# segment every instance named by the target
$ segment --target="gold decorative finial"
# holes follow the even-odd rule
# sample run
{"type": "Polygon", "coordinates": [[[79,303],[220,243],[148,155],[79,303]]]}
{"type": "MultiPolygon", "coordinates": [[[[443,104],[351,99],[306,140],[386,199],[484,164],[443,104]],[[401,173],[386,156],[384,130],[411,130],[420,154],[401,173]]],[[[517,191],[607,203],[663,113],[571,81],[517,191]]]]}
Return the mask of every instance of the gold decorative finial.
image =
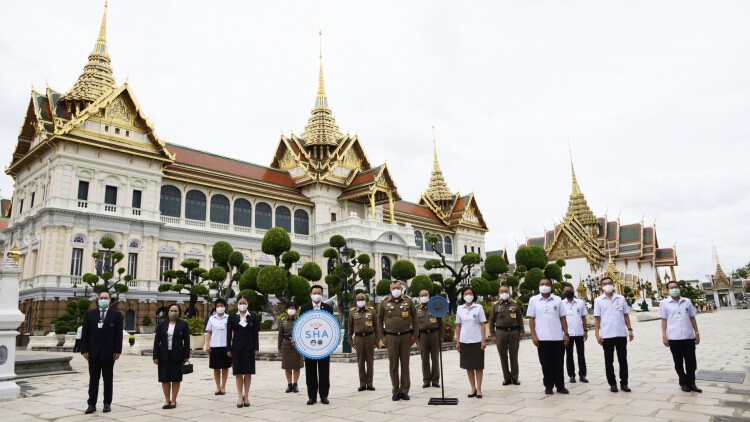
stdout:
{"type": "Polygon", "coordinates": [[[15,243],[12,249],[8,252],[8,256],[13,259],[16,265],[18,265],[22,254],[21,253],[17,243],[15,243]]]}
{"type": "Polygon", "coordinates": [[[104,11],[100,28],[99,36],[97,40],[98,43],[106,43],[106,19],[108,3],[108,0],[105,0],[104,11]]]}
{"type": "Polygon", "coordinates": [[[438,160],[436,145],[435,130],[433,125],[433,169],[431,175],[430,180],[426,194],[431,199],[436,202],[444,201],[446,203],[453,200],[453,195],[450,191],[441,171],[438,160]]]}
{"type": "Polygon", "coordinates": [[[328,105],[327,99],[324,86],[322,58],[322,31],[320,31],[320,48],[319,81],[318,92],[313,110],[306,126],[300,137],[303,142],[304,146],[321,145],[327,145],[336,146],[343,137],[328,105]]]}
{"type": "Polygon", "coordinates": [[[318,99],[324,98],[326,97],[324,85],[323,71],[322,58],[322,29],[319,33],[319,83],[317,95],[318,99]]]}
{"type": "Polygon", "coordinates": [[[569,149],[571,168],[572,182],[572,186],[566,218],[571,218],[575,217],[583,226],[593,226],[597,225],[597,219],[589,207],[581,190],[576,177],[572,155],[572,150],[569,143],[569,149]]]}

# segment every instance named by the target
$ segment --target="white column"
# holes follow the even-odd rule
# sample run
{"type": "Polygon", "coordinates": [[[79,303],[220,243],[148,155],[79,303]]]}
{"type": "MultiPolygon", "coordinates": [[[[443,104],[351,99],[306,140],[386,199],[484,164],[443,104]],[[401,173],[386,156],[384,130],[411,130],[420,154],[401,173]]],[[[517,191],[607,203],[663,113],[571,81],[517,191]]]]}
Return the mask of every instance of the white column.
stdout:
{"type": "Polygon", "coordinates": [[[15,349],[16,337],[19,333],[17,329],[24,320],[24,315],[18,310],[20,267],[10,258],[5,258],[0,269],[0,314],[0,400],[14,399],[20,397],[20,387],[12,379],[16,377],[14,370],[15,366],[15,349]]]}
{"type": "Polygon", "coordinates": [[[714,290],[715,306],[717,311],[718,310],[721,308],[721,298],[720,298],[718,290],[714,290]]]}

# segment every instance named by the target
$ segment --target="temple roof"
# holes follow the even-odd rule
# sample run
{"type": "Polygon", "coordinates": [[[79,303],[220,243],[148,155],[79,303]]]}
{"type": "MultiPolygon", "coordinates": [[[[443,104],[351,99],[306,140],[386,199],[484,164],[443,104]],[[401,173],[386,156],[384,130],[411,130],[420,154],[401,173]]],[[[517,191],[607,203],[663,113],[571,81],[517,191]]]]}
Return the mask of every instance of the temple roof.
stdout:
{"type": "Polygon", "coordinates": [[[300,136],[304,146],[317,145],[329,145],[336,146],[343,137],[333,116],[331,108],[329,107],[324,85],[322,58],[322,43],[321,41],[319,72],[319,81],[315,105],[311,112],[311,115],[303,132],[300,136]]]}
{"type": "Polygon", "coordinates": [[[443,176],[438,160],[436,145],[435,141],[433,139],[434,148],[433,167],[427,191],[426,190],[425,195],[435,202],[444,201],[448,202],[453,201],[454,197],[449,188],[443,176]]]}
{"type": "MultiPolygon", "coordinates": [[[[394,215],[397,222],[402,223],[409,223],[416,227],[420,227],[442,231],[452,231],[429,207],[406,201],[394,201],[394,215]]],[[[386,213],[390,211],[390,207],[386,204],[383,211],[386,213]]]]}
{"type": "Polygon", "coordinates": [[[589,207],[577,181],[571,157],[572,186],[566,217],[575,217],[583,226],[593,225],[597,225],[597,219],[589,207]]]}

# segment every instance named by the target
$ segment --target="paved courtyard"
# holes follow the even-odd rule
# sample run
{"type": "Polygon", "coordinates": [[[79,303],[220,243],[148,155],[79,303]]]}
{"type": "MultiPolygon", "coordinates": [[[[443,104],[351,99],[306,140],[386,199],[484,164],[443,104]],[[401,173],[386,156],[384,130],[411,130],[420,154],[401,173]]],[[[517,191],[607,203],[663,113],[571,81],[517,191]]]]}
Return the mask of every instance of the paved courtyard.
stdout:
{"type": "MultiPolygon", "coordinates": [[[[101,397],[96,414],[84,415],[88,377],[85,360],[76,354],[71,362],[76,373],[18,380],[26,397],[17,400],[0,402],[0,421],[44,420],[73,421],[105,418],[132,421],[182,420],[189,421],[223,420],[296,421],[340,420],[373,422],[382,421],[448,420],[495,421],[544,421],[548,420],[613,421],[721,421],[750,420],[750,376],[746,376],[742,384],[698,380],[703,393],[684,393],[679,389],[669,350],[662,345],[659,321],[634,322],[635,340],[629,344],[630,384],[633,393],[610,393],[604,377],[602,350],[593,339],[586,342],[590,384],[567,384],[571,395],[544,395],[535,348],[529,339],[521,343],[520,369],[520,386],[501,386],[502,374],[495,347],[488,348],[482,399],[466,398],[469,388],[465,372],[458,367],[458,354],[454,351],[444,353],[446,396],[459,398],[458,406],[428,406],[428,398],[440,396],[439,388],[421,389],[421,367],[418,355],[411,358],[412,401],[391,402],[387,360],[376,360],[375,391],[356,392],[358,385],[356,363],[332,363],[330,405],[307,406],[302,373],[300,394],[285,394],[286,382],[279,362],[258,361],[251,388],[251,407],[237,409],[231,378],[225,396],[213,396],[214,384],[206,359],[192,359],[197,371],[185,377],[175,410],[162,410],[163,398],[160,385],[156,380],[156,368],[147,356],[124,355],[115,367],[114,401],[111,414],[101,414],[101,397]]],[[[698,370],[747,372],[750,367],[750,310],[723,310],[717,313],[697,315],[703,341],[698,347],[698,370]]]]}

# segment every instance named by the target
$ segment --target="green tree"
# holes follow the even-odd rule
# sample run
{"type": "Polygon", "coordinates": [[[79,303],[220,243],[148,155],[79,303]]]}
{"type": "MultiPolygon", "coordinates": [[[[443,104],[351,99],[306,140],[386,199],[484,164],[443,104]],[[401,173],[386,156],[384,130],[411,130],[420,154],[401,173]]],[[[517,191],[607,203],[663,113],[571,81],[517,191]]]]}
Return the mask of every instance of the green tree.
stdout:
{"type": "Polygon", "coordinates": [[[397,260],[392,266],[391,272],[391,276],[395,279],[400,281],[406,284],[411,279],[415,277],[416,273],[416,269],[414,265],[411,261],[405,260],[397,260]]]}
{"type": "Polygon", "coordinates": [[[422,290],[426,290],[431,296],[438,294],[440,290],[440,286],[436,284],[429,276],[425,275],[416,275],[412,280],[409,287],[409,292],[413,297],[417,297],[422,290]]]}
{"type": "Polygon", "coordinates": [[[276,266],[279,266],[281,257],[283,253],[289,251],[291,248],[291,238],[284,228],[277,227],[273,227],[266,232],[262,241],[261,250],[266,254],[274,256],[276,261],[276,266]]]}
{"type": "Polygon", "coordinates": [[[426,238],[427,242],[431,243],[433,251],[439,258],[425,260],[424,268],[428,270],[444,269],[448,271],[452,277],[440,281],[439,283],[444,291],[449,301],[449,309],[451,313],[455,313],[457,308],[458,300],[458,291],[467,285],[473,267],[481,263],[482,259],[480,255],[476,253],[467,253],[461,257],[461,266],[457,269],[453,266],[448,264],[445,255],[437,249],[437,243],[439,239],[437,234],[429,234],[426,238]]]}
{"type": "Polygon", "coordinates": [[[550,278],[550,279],[559,283],[563,281],[563,275],[561,267],[554,263],[549,263],[544,269],[544,273],[545,277],[550,278]]]}
{"type": "Polygon", "coordinates": [[[370,267],[371,257],[367,254],[361,254],[357,255],[355,250],[347,247],[346,241],[344,237],[339,235],[334,235],[329,240],[329,248],[325,250],[323,255],[325,258],[334,259],[336,263],[333,272],[325,277],[325,281],[328,286],[329,295],[336,296],[339,309],[339,314],[343,321],[344,308],[345,304],[350,302],[357,285],[362,283],[366,292],[369,293],[373,290],[371,283],[375,276],[375,270],[370,267]],[[348,293],[346,298],[344,298],[341,284],[344,279],[348,293]],[[346,250],[346,257],[343,255],[346,250]]]}
{"type": "MultiPolygon", "coordinates": [[[[500,274],[508,273],[508,266],[502,256],[494,254],[486,256],[488,257],[485,260],[484,266],[484,270],[488,273],[495,277],[493,278],[497,279],[500,274]]],[[[491,278],[483,277],[489,280],[491,278]]]]}
{"type": "Polygon", "coordinates": [[[532,245],[530,246],[520,246],[515,254],[516,264],[524,266],[527,269],[538,268],[543,270],[548,263],[548,259],[545,250],[539,246],[532,245]]]}
{"type": "Polygon", "coordinates": [[[243,254],[238,251],[234,251],[232,246],[227,242],[223,241],[219,241],[212,247],[212,257],[216,265],[207,271],[209,273],[202,275],[210,280],[209,288],[216,290],[217,296],[226,300],[235,296],[233,284],[239,281],[241,274],[250,266],[244,260],[243,254]]]}
{"type": "Polygon", "coordinates": [[[170,291],[189,296],[189,303],[185,315],[187,317],[194,317],[198,315],[196,307],[197,302],[200,296],[206,301],[210,303],[209,288],[208,272],[204,269],[199,267],[199,263],[197,260],[189,259],[181,262],[180,266],[184,269],[182,270],[169,270],[164,272],[164,276],[168,278],[169,282],[161,283],[158,288],[158,292],[166,292],[170,291]]]}
{"type": "Polygon", "coordinates": [[[60,334],[65,334],[69,332],[75,332],[82,324],[85,313],[89,310],[91,301],[85,298],[72,301],[67,304],[65,313],[58,318],[55,323],[55,333],[60,334]]]}
{"type": "Polygon", "coordinates": [[[92,255],[96,263],[96,273],[87,273],[82,276],[82,281],[89,285],[95,293],[109,292],[112,304],[116,303],[119,299],[119,294],[127,292],[129,289],[127,282],[133,280],[133,276],[128,274],[124,276],[126,269],[121,267],[117,268],[118,264],[124,259],[124,253],[113,250],[117,244],[112,237],[105,236],[101,239],[100,244],[104,251],[103,253],[95,252],[92,255]],[[117,276],[115,279],[115,272],[117,276]]]}

